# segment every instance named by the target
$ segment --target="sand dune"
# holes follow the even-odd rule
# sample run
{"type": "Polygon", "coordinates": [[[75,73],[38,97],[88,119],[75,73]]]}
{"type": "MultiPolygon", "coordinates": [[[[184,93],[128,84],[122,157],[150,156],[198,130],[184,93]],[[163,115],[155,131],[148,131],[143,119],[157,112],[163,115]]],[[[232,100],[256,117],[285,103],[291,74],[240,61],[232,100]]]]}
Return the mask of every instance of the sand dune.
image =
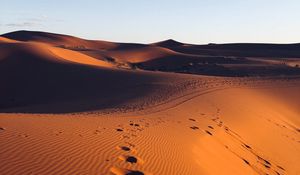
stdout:
{"type": "MultiPolygon", "coordinates": [[[[39,59],[42,59],[55,62],[60,62],[89,65],[104,67],[113,67],[113,65],[108,63],[85,55],[71,50],[63,49],[49,46],[42,44],[30,43],[26,43],[9,41],[9,42],[2,43],[0,46],[1,48],[1,52],[6,54],[0,56],[3,59],[11,59],[9,58],[5,58],[11,56],[15,54],[15,52],[20,55],[24,54],[27,55],[32,55],[39,59]]],[[[25,57],[27,58],[17,58],[20,59],[26,59],[30,60],[30,58],[25,57]]]]}
{"type": "Polygon", "coordinates": [[[26,174],[39,175],[98,174],[121,175],[216,175],[242,174],[265,175],[300,175],[300,134],[300,74],[297,65],[299,61],[297,44],[289,45],[232,44],[226,45],[198,45],[186,44],[171,40],[150,44],[115,43],[103,41],[92,41],[64,35],[41,32],[18,31],[0,36],[0,115],[0,174],[17,175],[26,174]]]}
{"type": "Polygon", "coordinates": [[[42,32],[21,31],[16,31],[18,32],[13,32],[2,35],[4,37],[15,40],[19,41],[30,42],[37,42],[47,44],[54,46],[58,46],[73,49],[109,49],[113,48],[117,46],[117,44],[109,42],[103,41],[97,41],[87,40],[71,36],[58,34],[42,32]]]}
{"type": "Polygon", "coordinates": [[[197,45],[190,45],[168,46],[164,46],[167,48],[172,48],[172,50],[179,52],[191,54],[209,55],[220,56],[226,56],[247,57],[272,57],[279,58],[283,57],[285,58],[294,57],[298,57],[299,59],[300,54],[299,50],[300,46],[300,44],[267,44],[247,43],[238,43],[234,44],[219,44],[197,45]]]}
{"type": "MultiPolygon", "coordinates": [[[[132,93],[131,87],[150,83],[159,79],[165,79],[169,75],[159,75],[142,72],[136,72],[113,69],[109,63],[98,60],[92,58],[73,51],[45,46],[40,44],[24,43],[0,44],[1,55],[0,58],[0,80],[5,83],[0,89],[1,100],[0,101],[1,111],[13,111],[17,107],[21,107],[20,111],[26,112],[23,108],[37,108],[35,112],[74,111],[80,111],[86,108],[93,109],[104,108],[111,105],[121,104],[123,99],[125,100],[128,93],[132,93]],[[109,98],[111,93],[116,95],[115,98],[109,98]],[[37,104],[46,107],[31,107],[37,104]],[[86,102],[92,103],[93,99],[95,104],[90,104],[86,102]]],[[[135,97],[147,92],[146,87],[140,90],[136,88],[135,97]]]]}
{"type": "MultiPolygon", "coordinates": [[[[299,97],[294,95],[299,91],[299,84],[285,82],[289,87],[266,89],[231,88],[220,90],[205,94],[194,93],[195,97],[189,100],[184,100],[185,96],[171,102],[171,104],[159,106],[149,110],[156,113],[137,114],[131,113],[127,115],[113,113],[105,115],[101,114],[49,115],[2,114],[0,125],[6,130],[0,131],[0,137],[6,142],[0,142],[1,154],[0,171],[5,174],[26,174],[30,172],[37,174],[127,174],[131,173],[150,174],[283,174],[298,174],[300,170],[297,164],[299,160],[299,109],[290,105],[299,103],[299,97]],[[170,106],[166,109],[156,111],[164,106],[170,106]],[[185,101],[180,106],[175,105],[181,101],[185,101]],[[237,96],[241,98],[231,98],[237,96]]],[[[270,87],[272,81],[265,84],[270,87]]],[[[198,89],[202,92],[208,88],[198,89]]]]}
{"type": "Polygon", "coordinates": [[[169,39],[167,40],[151,44],[153,45],[163,47],[170,48],[184,46],[186,45],[182,43],[174,40],[173,39],[169,39]]]}
{"type": "Polygon", "coordinates": [[[104,67],[113,67],[113,65],[107,62],[102,61],[98,59],[96,59],[92,57],[82,54],[78,52],[73,51],[65,49],[50,47],[49,50],[54,54],[60,58],[67,60],[71,62],[77,63],[90,65],[104,67]]]}
{"type": "Polygon", "coordinates": [[[112,51],[108,51],[107,54],[108,55],[121,61],[126,61],[132,63],[144,62],[150,60],[163,57],[168,56],[178,55],[180,53],[177,53],[171,50],[165,48],[159,47],[158,47],[146,46],[148,47],[144,47],[136,49],[116,50],[112,51]]]}

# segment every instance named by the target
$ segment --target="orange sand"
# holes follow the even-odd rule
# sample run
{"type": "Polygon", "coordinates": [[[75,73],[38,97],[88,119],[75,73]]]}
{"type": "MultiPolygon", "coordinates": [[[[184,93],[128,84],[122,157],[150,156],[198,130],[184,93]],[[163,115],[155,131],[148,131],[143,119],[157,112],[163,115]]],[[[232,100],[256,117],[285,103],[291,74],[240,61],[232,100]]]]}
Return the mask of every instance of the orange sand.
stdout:
{"type": "Polygon", "coordinates": [[[300,170],[297,164],[300,160],[299,131],[299,108],[288,103],[299,103],[299,83],[296,87],[293,83],[290,87],[275,88],[271,87],[267,89],[231,88],[224,90],[219,90],[198,96],[176,106],[176,102],[182,101],[184,97],[179,98],[170,104],[152,108],[145,113],[135,112],[128,114],[75,114],[55,115],[23,114],[1,114],[0,126],[5,129],[0,131],[1,143],[0,170],[2,174],[76,174],[124,174],[130,170],[140,171],[146,174],[272,174],[299,174],[300,170]],[[132,156],[138,159],[136,163],[131,163],[126,161],[127,156],[132,156]],[[161,110],[156,110],[165,106],[168,108],[161,110]]]}
{"type": "MultiPolygon", "coordinates": [[[[300,76],[286,77],[262,77],[234,78],[119,69],[116,63],[118,59],[132,62],[147,61],[167,57],[183,55],[163,47],[167,45],[183,46],[171,40],[147,46],[114,43],[98,41],[90,41],[68,36],[43,33],[34,36],[22,34],[10,39],[0,37],[0,81],[4,84],[0,86],[0,154],[0,174],[7,175],[66,175],[70,174],[87,175],[112,174],[119,175],[158,175],[230,175],[234,174],[273,175],[300,175],[300,105],[300,76]],[[112,57],[116,60],[106,61],[107,57],[112,57]]],[[[184,59],[195,56],[186,54],[184,59]]],[[[176,64],[182,59],[177,58],[176,64]]]]}

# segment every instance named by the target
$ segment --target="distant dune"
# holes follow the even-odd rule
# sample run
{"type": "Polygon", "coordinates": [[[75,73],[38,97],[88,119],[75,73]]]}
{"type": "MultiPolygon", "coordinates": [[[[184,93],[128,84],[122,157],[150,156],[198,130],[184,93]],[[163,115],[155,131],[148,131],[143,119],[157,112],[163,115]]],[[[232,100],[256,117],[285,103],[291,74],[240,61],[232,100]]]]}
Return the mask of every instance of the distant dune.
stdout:
{"type": "Polygon", "coordinates": [[[130,69],[138,69],[185,73],[205,75],[232,76],[258,76],[291,75],[296,75],[300,74],[297,64],[295,64],[300,57],[300,44],[219,44],[197,45],[181,43],[171,39],[147,45],[148,44],[115,43],[104,41],[100,41],[86,40],[71,36],[41,32],[18,31],[2,35],[2,38],[30,43],[36,42],[46,44],[55,47],[59,47],[68,50],[76,51],[102,61],[109,62],[107,65],[114,64],[116,67],[130,69]]]}
{"type": "Polygon", "coordinates": [[[163,47],[169,48],[178,47],[180,47],[186,45],[182,43],[174,40],[173,39],[169,39],[167,40],[151,44],[153,45],[163,47]]]}
{"type": "Polygon", "coordinates": [[[31,174],[36,175],[57,175],[80,174],[97,175],[101,174],[116,175],[233,175],[237,174],[270,175],[300,175],[300,117],[300,44],[218,44],[198,45],[178,42],[172,39],[150,44],[126,43],[118,43],[83,39],[71,36],[44,32],[24,31],[17,31],[0,35],[0,174],[11,175],[31,174]]]}
{"type": "Polygon", "coordinates": [[[145,47],[126,49],[124,49],[108,51],[107,54],[108,55],[120,61],[124,61],[132,63],[136,63],[143,62],[150,60],[167,56],[178,55],[180,54],[176,52],[166,48],[151,46],[145,46],[145,47]]]}
{"type": "Polygon", "coordinates": [[[19,41],[30,42],[39,42],[52,45],[53,46],[72,47],[76,48],[77,47],[89,48],[100,49],[110,49],[118,46],[117,45],[117,44],[109,42],[101,41],[95,41],[87,40],[71,36],[59,34],[50,33],[42,32],[21,31],[15,31],[17,32],[6,33],[8,34],[3,34],[2,37],[8,38],[19,41]]]}

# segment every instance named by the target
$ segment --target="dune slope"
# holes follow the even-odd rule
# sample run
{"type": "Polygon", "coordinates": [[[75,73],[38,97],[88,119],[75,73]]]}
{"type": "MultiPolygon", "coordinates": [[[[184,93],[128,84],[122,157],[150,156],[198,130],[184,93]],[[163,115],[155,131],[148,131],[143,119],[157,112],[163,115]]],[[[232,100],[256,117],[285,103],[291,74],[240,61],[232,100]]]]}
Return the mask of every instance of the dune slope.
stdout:
{"type": "MultiPolygon", "coordinates": [[[[286,174],[297,175],[300,171],[297,162],[299,162],[299,138],[299,107],[289,104],[299,104],[299,80],[278,82],[282,86],[274,89],[274,81],[268,81],[262,86],[241,86],[237,88],[231,87],[229,80],[223,86],[227,89],[211,91],[211,87],[199,87],[197,92],[192,89],[186,89],[186,95],[171,101],[148,109],[146,113],[134,112],[129,113],[87,114],[51,115],[1,114],[0,148],[0,171],[5,174],[119,174],[123,175],[132,173],[147,174],[190,174],[260,174],[281,175],[286,174]]],[[[214,85],[220,80],[213,80],[214,85]]],[[[240,83],[244,84],[244,80],[240,83]]]]}
{"type": "MultiPolygon", "coordinates": [[[[5,43],[0,45],[1,54],[0,59],[0,78],[1,82],[6,82],[0,88],[0,111],[10,111],[17,107],[29,107],[35,104],[55,106],[35,111],[44,112],[66,112],[87,110],[104,108],[111,105],[121,104],[122,100],[126,100],[126,94],[133,92],[129,87],[134,87],[140,84],[146,84],[159,79],[163,79],[168,76],[160,76],[148,73],[119,70],[113,68],[106,62],[100,61],[73,51],[56,48],[51,48],[41,45],[26,43],[9,44],[5,43]],[[110,94],[115,94],[112,98],[110,94]]],[[[138,96],[147,92],[147,88],[136,89],[134,96],[138,96]]]]}

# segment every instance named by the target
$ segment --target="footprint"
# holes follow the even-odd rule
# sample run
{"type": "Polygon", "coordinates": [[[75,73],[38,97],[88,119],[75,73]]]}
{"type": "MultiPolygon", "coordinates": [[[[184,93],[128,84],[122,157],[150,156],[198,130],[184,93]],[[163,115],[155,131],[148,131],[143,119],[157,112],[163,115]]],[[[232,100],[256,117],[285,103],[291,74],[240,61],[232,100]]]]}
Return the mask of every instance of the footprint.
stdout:
{"type": "Polygon", "coordinates": [[[117,149],[125,151],[130,151],[131,149],[129,147],[125,146],[117,146],[117,149]]]}
{"type": "Polygon", "coordinates": [[[258,158],[258,160],[262,161],[262,165],[263,164],[268,168],[270,168],[271,164],[269,161],[259,156],[257,156],[258,158]]]}
{"type": "Polygon", "coordinates": [[[247,159],[242,159],[246,164],[250,165],[249,161],[245,160],[247,159]]]}
{"type": "Polygon", "coordinates": [[[130,136],[126,135],[124,135],[120,138],[126,139],[130,139],[130,136]]]}
{"type": "Polygon", "coordinates": [[[97,130],[94,131],[94,134],[100,134],[101,132],[101,131],[97,129],[97,130]]]}
{"type": "Polygon", "coordinates": [[[125,174],[127,175],[144,175],[144,173],[140,171],[129,171],[129,172],[125,174]]]}
{"type": "Polygon", "coordinates": [[[119,159],[126,162],[133,164],[142,164],[145,162],[143,160],[137,157],[129,155],[130,156],[119,156],[119,159]]]}
{"type": "Polygon", "coordinates": [[[206,133],[212,136],[212,133],[206,130],[205,131],[206,133]]]}
{"type": "Polygon", "coordinates": [[[278,165],[277,164],[277,168],[281,169],[281,170],[285,171],[286,170],[282,167],[278,165]]]}
{"type": "Polygon", "coordinates": [[[131,126],[140,127],[140,124],[136,123],[135,123],[132,121],[131,120],[129,125],[131,126]]]}
{"type": "Polygon", "coordinates": [[[218,124],[219,127],[222,127],[223,122],[221,120],[218,124]]]}
{"type": "Polygon", "coordinates": [[[63,133],[62,131],[54,131],[54,134],[57,136],[63,133]]]}
{"type": "Polygon", "coordinates": [[[191,126],[193,127],[189,127],[194,130],[198,130],[200,128],[196,126],[191,126]]]}
{"type": "Polygon", "coordinates": [[[265,164],[264,165],[265,167],[269,169],[271,168],[269,165],[265,164]]]}
{"type": "Polygon", "coordinates": [[[248,149],[252,149],[249,145],[245,144],[242,144],[248,149]]]}
{"type": "Polygon", "coordinates": [[[116,175],[145,175],[145,173],[141,171],[137,170],[132,170],[123,168],[113,167],[110,169],[110,172],[116,175]]]}
{"type": "Polygon", "coordinates": [[[265,160],[264,159],[265,164],[263,165],[267,168],[271,168],[271,163],[269,161],[265,160]]]}
{"type": "Polygon", "coordinates": [[[27,138],[29,136],[26,134],[21,134],[18,136],[24,137],[22,138],[27,138]]]}
{"type": "Polygon", "coordinates": [[[218,118],[212,118],[211,120],[215,122],[218,122],[216,121],[220,118],[216,117],[218,118]]]}
{"type": "Polygon", "coordinates": [[[129,142],[125,142],[125,143],[134,148],[135,146],[136,145],[129,142]]]}
{"type": "Polygon", "coordinates": [[[208,128],[213,129],[215,129],[211,126],[208,126],[208,128]]]}
{"type": "Polygon", "coordinates": [[[133,163],[137,163],[138,160],[136,160],[138,159],[133,156],[129,156],[126,158],[126,162],[129,162],[133,164],[133,163]]]}

